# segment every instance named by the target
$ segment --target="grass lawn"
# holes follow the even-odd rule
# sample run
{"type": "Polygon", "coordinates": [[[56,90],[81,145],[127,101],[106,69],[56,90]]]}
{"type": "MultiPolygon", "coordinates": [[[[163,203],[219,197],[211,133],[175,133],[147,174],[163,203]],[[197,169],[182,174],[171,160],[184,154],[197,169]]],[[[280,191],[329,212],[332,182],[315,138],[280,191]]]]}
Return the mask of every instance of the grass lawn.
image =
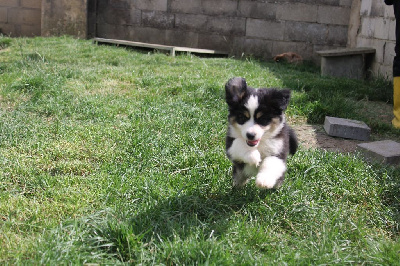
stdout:
{"type": "Polygon", "coordinates": [[[373,132],[399,137],[400,133],[376,118],[365,117],[365,100],[391,101],[391,85],[380,79],[368,82],[320,77],[318,69],[307,64],[301,66],[283,65],[249,59],[237,60],[230,58],[204,58],[183,54],[177,57],[109,46],[96,46],[89,41],[70,38],[0,38],[0,264],[46,264],[50,265],[95,263],[102,264],[230,265],[335,264],[397,264],[400,253],[400,169],[365,162],[355,154],[344,154],[302,148],[288,162],[288,172],[282,188],[276,191],[259,191],[251,181],[244,189],[231,190],[231,166],[224,149],[227,109],[224,99],[224,84],[232,76],[243,76],[251,87],[287,87],[293,89],[293,97],[287,113],[290,123],[322,123],[325,115],[364,120],[372,127],[373,132]]]}

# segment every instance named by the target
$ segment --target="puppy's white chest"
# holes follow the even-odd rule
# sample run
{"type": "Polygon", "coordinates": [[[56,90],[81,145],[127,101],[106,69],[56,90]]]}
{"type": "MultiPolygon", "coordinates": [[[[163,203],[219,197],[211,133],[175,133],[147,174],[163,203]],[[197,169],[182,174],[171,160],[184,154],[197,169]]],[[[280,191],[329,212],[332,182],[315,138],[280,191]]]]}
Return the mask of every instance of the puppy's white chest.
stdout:
{"type": "Polygon", "coordinates": [[[258,149],[260,153],[262,158],[268,157],[271,156],[275,156],[281,153],[284,144],[283,139],[263,139],[260,143],[258,149]]]}

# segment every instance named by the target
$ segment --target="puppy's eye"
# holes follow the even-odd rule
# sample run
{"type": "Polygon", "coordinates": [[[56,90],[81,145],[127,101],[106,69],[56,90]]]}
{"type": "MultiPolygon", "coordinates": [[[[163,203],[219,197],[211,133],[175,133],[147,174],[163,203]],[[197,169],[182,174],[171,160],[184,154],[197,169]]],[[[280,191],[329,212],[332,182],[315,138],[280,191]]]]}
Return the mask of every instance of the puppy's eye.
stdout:
{"type": "Polygon", "coordinates": [[[238,113],[236,116],[236,122],[240,124],[244,124],[249,118],[249,114],[247,113],[238,113]]]}
{"type": "Polygon", "coordinates": [[[271,116],[266,114],[264,114],[260,112],[256,114],[256,122],[260,124],[265,126],[269,124],[271,121],[271,116]]]}

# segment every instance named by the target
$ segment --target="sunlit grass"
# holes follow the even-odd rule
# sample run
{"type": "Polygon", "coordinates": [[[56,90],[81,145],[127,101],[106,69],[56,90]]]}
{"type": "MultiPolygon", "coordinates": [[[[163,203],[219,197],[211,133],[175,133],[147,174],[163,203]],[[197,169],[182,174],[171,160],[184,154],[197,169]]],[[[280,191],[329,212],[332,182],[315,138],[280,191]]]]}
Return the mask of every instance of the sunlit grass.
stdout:
{"type": "MultiPolygon", "coordinates": [[[[399,211],[400,169],[366,163],[355,155],[302,149],[288,161],[288,174],[283,187],[277,191],[259,191],[251,181],[243,190],[231,190],[231,165],[225,155],[224,146],[227,113],[224,98],[224,84],[232,76],[243,76],[252,87],[289,87],[294,91],[288,113],[289,121],[321,123],[326,115],[346,117],[356,119],[363,115],[356,103],[362,99],[390,101],[390,84],[380,80],[365,82],[321,77],[316,67],[307,64],[296,66],[262,62],[252,59],[204,58],[183,54],[176,57],[108,46],[97,46],[88,41],[63,37],[57,38],[11,39],[0,55],[0,262],[14,264],[81,264],[88,263],[111,264],[212,264],[216,265],[293,264],[395,264],[399,254],[399,211]]],[[[392,131],[379,122],[374,122],[378,132],[392,131]]]]}

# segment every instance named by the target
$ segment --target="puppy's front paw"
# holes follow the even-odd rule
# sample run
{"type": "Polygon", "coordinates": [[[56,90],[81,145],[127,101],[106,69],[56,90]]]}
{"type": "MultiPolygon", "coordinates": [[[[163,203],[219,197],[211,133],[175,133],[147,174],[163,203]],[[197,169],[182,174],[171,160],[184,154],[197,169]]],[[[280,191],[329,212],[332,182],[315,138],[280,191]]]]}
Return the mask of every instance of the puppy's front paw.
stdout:
{"type": "Polygon", "coordinates": [[[257,187],[264,189],[271,189],[275,187],[279,187],[284,177],[286,169],[286,165],[284,161],[276,157],[272,156],[264,159],[260,167],[255,181],[257,187]]]}
{"type": "Polygon", "coordinates": [[[261,156],[258,150],[253,150],[248,152],[247,151],[245,158],[244,157],[244,162],[251,165],[259,166],[259,165],[261,161],[261,156]]]}
{"type": "Polygon", "coordinates": [[[263,189],[273,189],[278,179],[272,176],[268,176],[267,174],[263,173],[259,173],[256,177],[255,183],[258,188],[263,189]]]}

